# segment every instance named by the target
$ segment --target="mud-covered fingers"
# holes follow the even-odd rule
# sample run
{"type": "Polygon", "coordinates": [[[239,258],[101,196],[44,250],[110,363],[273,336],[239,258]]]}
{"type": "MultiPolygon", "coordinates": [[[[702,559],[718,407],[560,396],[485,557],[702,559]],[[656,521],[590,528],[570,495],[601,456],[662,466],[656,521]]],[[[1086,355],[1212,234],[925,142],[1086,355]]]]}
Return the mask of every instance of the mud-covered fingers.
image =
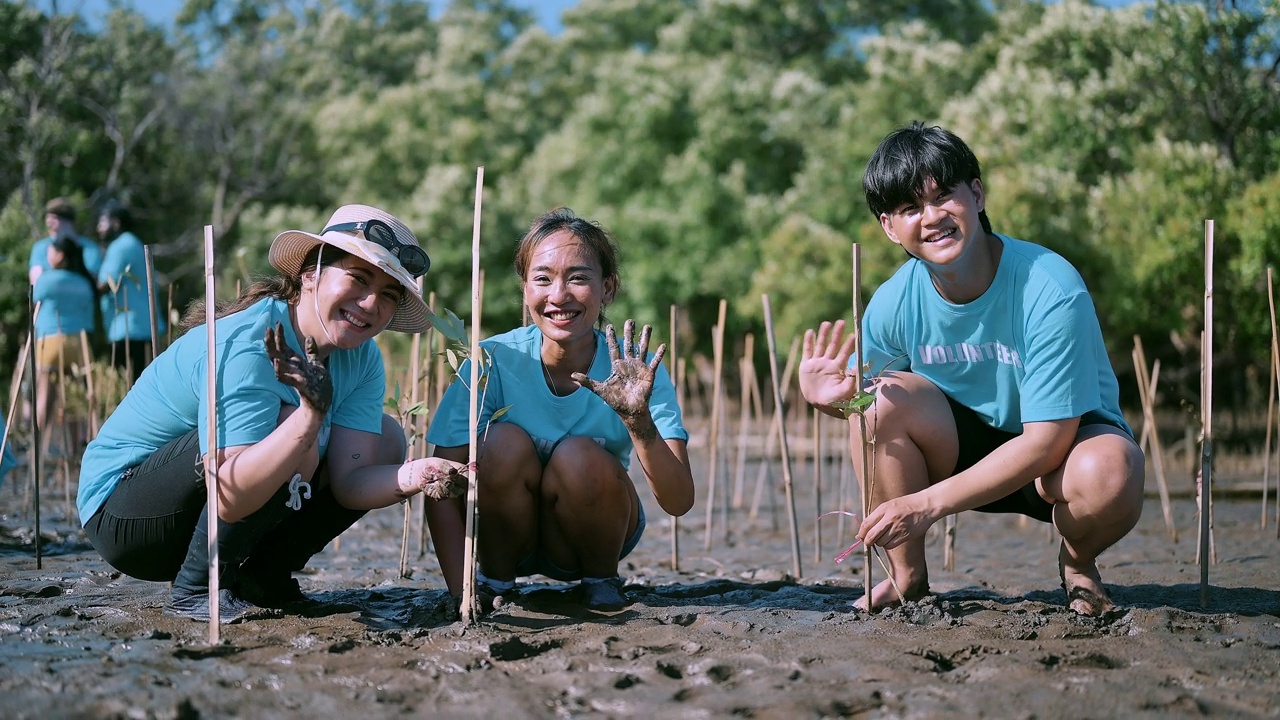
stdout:
{"type": "Polygon", "coordinates": [[[586,388],[592,392],[596,392],[597,386],[596,381],[592,379],[584,373],[576,372],[571,374],[571,378],[581,386],[586,388]]]}
{"type": "Polygon", "coordinates": [[[304,343],[304,348],[306,355],[308,361],[313,364],[319,364],[318,350],[316,340],[311,336],[306,336],[304,343]]]}
{"type": "Polygon", "coordinates": [[[642,327],[638,346],[636,350],[636,357],[642,360],[647,356],[649,343],[651,342],[652,328],[650,325],[646,324],[642,327]]]}
{"type": "Polygon", "coordinates": [[[653,357],[649,363],[649,368],[656,373],[657,369],[661,364],[666,351],[666,343],[661,343],[656,350],[653,357]]]}
{"type": "Polygon", "coordinates": [[[621,358],[615,327],[610,323],[606,328],[606,338],[611,362],[616,362],[621,358]]]}
{"type": "Polygon", "coordinates": [[[621,354],[624,359],[635,356],[635,346],[634,342],[635,334],[635,324],[633,319],[627,319],[624,323],[623,344],[622,342],[621,354]]]}

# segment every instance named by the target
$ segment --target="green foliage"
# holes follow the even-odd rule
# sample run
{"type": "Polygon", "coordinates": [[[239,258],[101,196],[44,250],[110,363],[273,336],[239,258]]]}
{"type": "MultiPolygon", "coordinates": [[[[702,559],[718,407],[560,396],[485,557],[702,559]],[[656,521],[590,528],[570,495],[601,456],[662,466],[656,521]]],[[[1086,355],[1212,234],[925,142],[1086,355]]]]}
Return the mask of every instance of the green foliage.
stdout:
{"type": "MultiPolygon", "coordinates": [[[[89,230],[95,205],[111,196],[131,204],[140,238],[154,247],[158,285],[172,288],[178,309],[203,293],[202,228],[214,225],[221,295],[270,270],[265,257],[272,237],[285,228],[317,229],[337,204],[360,201],[384,207],[414,227],[434,261],[425,285],[442,307],[469,304],[474,168],[486,167],[481,249],[487,324],[505,329],[521,322],[519,283],[510,273],[515,243],[533,216],[564,204],[610,228],[621,245],[623,289],[609,314],[661,325],[673,303],[683,307],[684,353],[707,352],[720,298],[730,299],[729,337],[762,328],[760,293],[771,294],[780,339],[850,312],[850,243],[861,243],[866,297],[906,259],[866,210],[860,183],[866,160],[884,134],[915,119],[947,125],[971,143],[982,163],[995,229],[1052,247],[1077,265],[1093,293],[1118,370],[1126,372],[1130,338],[1139,333],[1171,382],[1193,396],[1203,301],[1203,220],[1217,218],[1217,301],[1233,322],[1218,324],[1219,361],[1229,377],[1258,377],[1270,351],[1264,272],[1278,253],[1277,169],[1280,165],[1280,5],[1166,0],[1117,8],[1076,0],[853,0],[582,0],[565,14],[563,32],[553,37],[508,0],[455,0],[435,19],[421,0],[187,0],[175,29],[158,28],[125,6],[93,28],[74,15],[47,16],[30,3],[0,0],[0,139],[9,151],[0,160],[0,371],[7,371],[26,327],[25,264],[31,240],[42,234],[41,205],[55,194],[72,198],[81,206],[80,230],[89,230]]],[[[404,338],[390,338],[387,352],[402,353],[404,338]]]]}

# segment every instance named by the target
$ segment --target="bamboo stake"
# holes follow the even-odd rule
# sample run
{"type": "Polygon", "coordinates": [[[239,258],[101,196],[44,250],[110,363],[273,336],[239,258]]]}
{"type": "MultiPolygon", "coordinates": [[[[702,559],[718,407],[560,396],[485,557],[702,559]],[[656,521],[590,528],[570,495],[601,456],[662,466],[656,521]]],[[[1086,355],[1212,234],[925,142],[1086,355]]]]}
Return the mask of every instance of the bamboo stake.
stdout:
{"type": "Polygon", "coordinates": [[[776,406],[779,410],[779,441],[781,453],[785,492],[788,504],[788,514],[792,551],[793,576],[797,579],[803,578],[802,572],[798,532],[789,452],[786,433],[785,418],[781,411],[784,406],[782,386],[778,374],[777,358],[772,316],[768,293],[762,295],[772,382],[776,406]]]}
{"type": "Polygon", "coordinates": [[[89,440],[96,437],[100,425],[98,417],[98,409],[89,337],[87,331],[81,330],[79,335],[82,361],[86,369],[86,401],[88,408],[89,440]]]}
{"type": "Polygon", "coordinates": [[[154,361],[155,357],[159,354],[158,323],[154,282],[153,259],[150,245],[144,245],[145,275],[151,341],[150,360],[154,361]]]}
{"type": "MultiPolygon", "coordinates": [[[[768,433],[761,465],[753,495],[753,500],[749,518],[754,521],[757,517],[765,481],[771,478],[768,458],[772,457],[783,420],[783,410],[785,403],[775,401],[775,405],[768,433]]],[[[800,342],[799,338],[794,338],[790,348],[782,379],[782,394],[784,398],[789,393],[796,365],[797,352],[800,342]]],[[[773,522],[773,529],[777,530],[776,513],[776,504],[771,493],[771,518],[773,522]]]]}
{"type": "MultiPolygon", "coordinates": [[[[410,386],[410,414],[407,418],[412,442],[408,446],[408,455],[413,458],[418,442],[417,431],[417,417],[414,413],[419,403],[420,367],[419,357],[421,345],[422,333],[418,332],[413,334],[411,341],[409,369],[410,386]]],[[[408,498],[404,503],[402,538],[399,575],[403,579],[409,577],[408,562],[409,542],[413,513],[413,498],[408,498]]],[[[417,277],[419,296],[423,288],[423,277],[417,277]]]]}
{"type": "Polygon", "coordinates": [[[172,344],[172,338],[173,328],[175,324],[173,321],[173,284],[172,282],[167,285],[166,330],[166,345],[172,344]]]}
{"type": "MultiPolygon", "coordinates": [[[[37,570],[42,568],[41,514],[40,509],[40,454],[41,440],[39,423],[37,421],[37,397],[36,393],[37,373],[36,351],[29,354],[31,414],[30,420],[31,424],[32,440],[30,455],[32,482],[34,497],[34,536],[36,563],[37,570]]],[[[28,320],[29,337],[35,338],[36,307],[34,301],[34,287],[28,287],[28,296],[30,315],[28,320]]]]}
{"type": "Polygon", "coordinates": [[[210,646],[219,644],[220,616],[220,586],[218,532],[219,508],[218,475],[219,467],[217,445],[217,400],[216,310],[216,278],[214,268],[214,227],[207,224],[204,228],[205,292],[205,314],[207,349],[207,388],[206,392],[208,447],[205,468],[206,472],[209,578],[209,625],[208,634],[210,646]]]}
{"type": "MultiPolygon", "coordinates": [[[[8,445],[10,432],[16,421],[15,414],[21,393],[12,391],[8,411],[6,418],[4,434],[0,439],[0,457],[3,457],[8,445]]],[[[20,389],[22,377],[27,368],[28,362],[28,357],[32,352],[33,334],[29,334],[23,345],[15,371],[14,385],[20,389]]],[[[35,302],[32,315],[39,314],[41,302],[35,302]]],[[[32,405],[34,415],[34,401],[32,405]]]]}
{"type": "Polygon", "coordinates": [[[721,412],[723,352],[727,306],[727,299],[720,299],[717,324],[713,330],[713,345],[714,361],[713,384],[709,430],[709,439],[708,482],[704,544],[704,550],[711,550],[716,490],[719,466],[718,452],[721,412]]]}
{"type": "MultiPolygon", "coordinates": [[[[854,372],[855,388],[861,389],[863,385],[862,367],[863,361],[863,339],[861,329],[861,261],[860,244],[852,243],[852,293],[853,327],[856,335],[854,372]]],[[[866,435],[867,426],[864,413],[858,413],[859,435],[861,443],[859,480],[862,511],[861,523],[871,511],[871,494],[874,488],[874,480],[871,476],[870,461],[868,457],[866,435]]],[[[864,589],[868,614],[873,612],[873,583],[871,557],[872,551],[869,544],[863,544],[864,572],[864,589]]]]}
{"type": "MultiPolygon", "coordinates": [[[[57,416],[59,418],[57,424],[59,437],[62,444],[61,455],[57,460],[59,470],[63,483],[66,506],[66,517],[70,521],[70,472],[68,456],[72,451],[68,422],[65,371],[66,366],[65,347],[65,341],[60,341],[58,347],[58,400],[59,406],[57,416]]],[[[46,442],[51,445],[52,432],[46,442]]]]}
{"type": "Polygon", "coordinates": [[[1155,473],[1165,525],[1172,541],[1176,543],[1178,539],[1177,531],[1173,521],[1168,489],[1163,469],[1162,449],[1160,445],[1154,409],[1156,375],[1148,379],[1145,355],[1140,337],[1135,335],[1134,340],[1133,358],[1144,419],[1143,437],[1149,437],[1153,467],[1155,473]]]}
{"type": "MultiPolygon", "coordinates": [[[[424,363],[425,376],[422,395],[429,412],[434,412],[439,400],[432,395],[435,365],[432,356],[435,340],[434,327],[427,330],[425,345],[428,350],[428,362],[424,363]]],[[[427,522],[428,500],[424,497],[420,503],[421,512],[419,528],[420,533],[418,558],[422,559],[426,554],[429,542],[429,526],[427,522]]],[[[414,418],[414,428],[418,435],[418,457],[427,457],[429,448],[425,435],[427,415],[414,418]]],[[[436,297],[433,290],[428,297],[427,305],[432,312],[436,312],[436,297]]]]}
{"type": "Polygon", "coordinates": [[[944,520],[944,570],[950,571],[954,571],[955,567],[955,545],[958,521],[958,516],[955,514],[949,514],[944,520]]]}
{"type": "MultiPolygon", "coordinates": [[[[1272,464],[1271,442],[1274,413],[1277,391],[1277,363],[1280,363],[1280,337],[1278,339],[1273,280],[1273,268],[1267,267],[1267,290],[1270,315],[1271,345],[1268,404],[1266,434],[1264,457],[1264,476],[1262,486],[1262,496],[1260,528],[1265,529],[1267,525],[1267,510],[1269,477],[1272,464]]],[[[1277,499],[1280,500],[1280,476],[1277,476],[1277,499]]],[[[1278,503],[1277,525],[1280,529],[1280,503],[1278,503]]]]}
{"type": "Polygon", "coordinates": [[[476,469],[478,450],[478,417],[480,348],[479,343],[481,329],[482,289],[480,262],[480,229],[483,187],[484,167],[477,168],[473,218],[472,257],[472,322],[470,343],[469,414],[469,444],[468,489],[466,506],[462,599],[461,610],[462,625],[470,625],[476,622],[480,616],[476,591],[476,550],[478,479],[476,469]]]}
{"type": "Polygon", "coordinates": [[[1213,248],[1214,220],[1205,220],[1205,304],[1204,333],[1202,343],[1202,396],[1201,400],[1202,422],[1202,441],[1199,503],[1200,511],[1199,563],[1200,567],[1200,602],[1202,607],[1209,607],[1209,574],[1208,570],[1210,537],[1212,530],[1210,515],[1212,487],[1212,384],[1213,350],[1213,248]]]}
{"type": "MultiPolygon", "coordinates": [[[[815,518],[821,518],[823,513],[822,498],[822,468],[823,464],[821,434],[823,427],[821,421],[822,414],[815,406],[812,410],[812,461],[815,496],[815,518]]],[[[815,520],[814,529],[814,565],[822,564],[822,538],[820,521],[815,520]]]]}
{"type": "Polygon", "coordinates": [[[732,499],[731,508],[741,509],[743,501],[743,491],[748,444],[748,434],[751,424],[750,405],[751,387],[748,381],[753,361],[754,345],[754,335],[748,332],[744,339],[744,352],[739,364],[740,390],[740,413],[732,499]]]}
{"type": "MultiPolygon", "coordinates": [[[[677,380],[679,368],[679,358],[677,346],[679,308],[673,304],[669,310],[670,333],[669,338],[669,352],[667,358],[669,365],[668,371],[676,388],[677,398],[677,406],[683,409],[677,380]]],[[[670,522],[670,537],[671,567],[673,572],[679,572],[679,518],[671,515],[670,522]]]]}

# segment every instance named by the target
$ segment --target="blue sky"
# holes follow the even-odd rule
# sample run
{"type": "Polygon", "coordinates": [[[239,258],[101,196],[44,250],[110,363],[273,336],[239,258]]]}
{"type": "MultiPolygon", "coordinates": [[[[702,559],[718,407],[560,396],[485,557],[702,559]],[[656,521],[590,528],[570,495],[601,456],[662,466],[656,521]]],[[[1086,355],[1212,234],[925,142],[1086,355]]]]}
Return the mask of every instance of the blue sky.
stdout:
{"type": "MultiPolygon", "coordinates": [[[[111,7],[111,0],[37,0],[35,5],[47,13],[56,1],[59,12],[66,13],[78,11],[92,23],[101,19],[111,7]]],[[[553,32],[558,31],[560,26],[560,15],[563,10],[576,4],[577,0],[513,0],[515,5],[533,10],[539,22],[553,32]]],[[[182,7],[184,0],[122,0],[122,4],[138,8],[148,18],[167,27],[182,7]]],[[[435,15],[447,5],[447,0],[430,0],[435,15]]]]}
{"type": "MultiPolygon", "coordinates": [[[[553,33],[558,32],[560,27],[560,16],[563,10],[576,4],[577,0],[513,0],[514,4],[533,10],[539,22],[553,33]]],[[[36,0],[36,6],[48,12],[55,2],[62,13],[78,11],[92,23],[100,19],[110,8],[111,0],[36,0]]],[[[140,8],[144,15],[162,25],[169,26],[185,0],[120,0],[125,4],[140,8]]],[[[1135,0],[1102,0],[1101,4],[1114,7],[1132,4],[1135,0]]],[[[448,0],[429,0],[434,12],[438,13],[446,4],[448,0]]]]}

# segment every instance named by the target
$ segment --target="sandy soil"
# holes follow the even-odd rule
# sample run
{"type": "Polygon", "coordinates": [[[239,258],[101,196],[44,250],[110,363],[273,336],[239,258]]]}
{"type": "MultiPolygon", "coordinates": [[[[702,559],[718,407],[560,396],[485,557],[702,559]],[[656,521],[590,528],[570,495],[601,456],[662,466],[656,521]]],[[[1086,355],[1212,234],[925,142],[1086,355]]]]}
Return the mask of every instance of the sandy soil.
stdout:
{"type": "Polygon", "coordinates": [[[860,555],[837,566],[831,559],[841,548],[832,519],[822,521],[827,545],[815,563],[812,478],[799,467],[796,480],[803,577],[794,580],[783,493],[775,493],[779,511],[750,520],[745,509],[731,515],[732,539],[727,543],[718,518],[711,551],[704,550],[704,504],[681,521],[681,571],[670,569],[670,523],[646,497],[651,529],[623,569],[632,606],[611,615],[584,611],[570,589],[534,578],[515,602],[467,629],[454,620],[433,557],[410,544],[411,578],[399,578],[402,511],[398,507],[372,513],[315,560],[300,582],[328,608],[311,616],[280,616],[222,628],[222,643],[209,647],[206,625],[162,616],[167,586],[122,577],[100,560],[65,514],[62,487],[51,479],[42,510],[43,561],[37,570],[30,516],[14,477],[0,492],[0,715],[16,718],[99,717],[568,717],[1001,717],[1280,717],[1280,541],[1260,529],[1257,496],[1228,496],[1215,500],[1216,565],[1211,566],[1207,608],[1201,606],[1193,501],[1184,495],[1173,502],[1181,539],[1175,546],[1165,535],[1158,500],[1150,496],[1139,528],[1104,556],[1103,575],[1121,608],[1101,619],[1082,619],[1064,609],[1055,567],[1056,545],[1043,525],[967,512],[959,518],[955,571],[943,571],[940,531],[930,544],[933,598],[869,616],[849,608],[863,592],[860,555]]]}

